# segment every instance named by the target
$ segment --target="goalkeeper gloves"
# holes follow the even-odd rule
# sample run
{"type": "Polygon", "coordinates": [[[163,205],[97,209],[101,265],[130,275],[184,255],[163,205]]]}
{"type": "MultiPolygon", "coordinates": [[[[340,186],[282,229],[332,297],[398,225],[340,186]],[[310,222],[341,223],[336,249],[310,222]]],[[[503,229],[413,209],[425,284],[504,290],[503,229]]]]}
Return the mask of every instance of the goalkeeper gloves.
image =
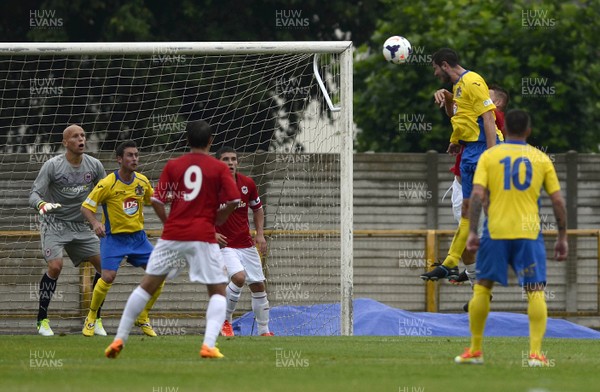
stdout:
{"type": "Polygon", "coordinates": [[[40,215],[44,215],[63,206],[60,205],[62,204],[54,203],[49,203],[42,201],[40,201],[37,206],[40,215]]]}

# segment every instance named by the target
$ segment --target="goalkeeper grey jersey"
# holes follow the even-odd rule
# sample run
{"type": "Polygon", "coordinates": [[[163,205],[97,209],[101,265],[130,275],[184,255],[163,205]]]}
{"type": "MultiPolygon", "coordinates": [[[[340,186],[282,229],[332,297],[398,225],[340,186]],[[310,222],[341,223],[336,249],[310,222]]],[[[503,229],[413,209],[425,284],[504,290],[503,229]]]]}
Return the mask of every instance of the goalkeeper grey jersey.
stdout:
{"type": "Polygon", "coordinates": [[[66,158],[65,153],[47,160],[43,165],[36,179],[33,184],[29,199],[30,206],[37,209],[37,204],[41,201],[52,203],[60,203],[62,207],[48,214],[65,221],[84,222],[80,209],[82,204],[95,185],[106,175],[103,165],[99,160],[83,153],[81,164],[77,167],[70,164],[66,158]]]}

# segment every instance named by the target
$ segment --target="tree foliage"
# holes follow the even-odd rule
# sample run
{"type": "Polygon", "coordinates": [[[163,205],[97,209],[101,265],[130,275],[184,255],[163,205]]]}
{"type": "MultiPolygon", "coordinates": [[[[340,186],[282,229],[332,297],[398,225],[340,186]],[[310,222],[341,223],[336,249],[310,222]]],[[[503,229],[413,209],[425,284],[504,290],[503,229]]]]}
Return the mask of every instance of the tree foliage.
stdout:
{"type": "MultiPolygon", "coordinates": [[[[205,69],[201,79],[209,80],[221,90],[201,83],[192,84],[184,74],[177,76],[166,69],[160,75],[154,67],[134,68],[129,60],[117,57],[113,60],[114,70],[106,72],[89,63],[78,66],[71,59],[56,58],[45,63],[42,71],[31,68],[34,64],[27,64],[19,82],[13,75],[18,71],[0,65],[0,72],[6,79],[9,92],[4,97],[14,100],[2,105],[0,144],[17,146],[22,149],[34,143],[49,142],[56,148],[59,144],[62,128],[54,125],[80,121],[103,141],[101,148],[111,150],[119,138],[146,135],[141,148],[150,148],[162,142],[172,148],[179,140],[159,140],[162,136],[149,134],[153,126],[148,120],[152,101],[169,103],[169,108],[179,107],[176,113],[166,112],[158,114],[175,115],[182,121],[198,118],[215,119],[227,130],[233,130],[231,135],[220,134],[220,139],[235,140],[236,147],[266,149],[291,144],[300,130],[298,125],[304,99],[295,96],[277,100],[268,92],[276,87],[272,80],[279,75],[274,71],[270,79],[237,81],[218,70],[205,69]],[[27,104],[26,78],[59,78],[63,89],[76,92],[77,96],[70,101],[67,95],[45,99],[33,110],[27,104]],[[263,94],[247,94],[241,98],[245,106],[237,107],[230,98],[242,89],[241,82],[248,91],[265,90],[263,94]],[[164,86],[177,84],[178,94],[169,93],[164,86]],[[279,121],[282,112],[288,116],[288,123],[279,121]],[[214,106],[217,102],[223,107],[228,105],[227,112],[214,106]]],[[[24,0],[10,6],[0,5],[6,12],[0,14],[0,29],[6,41],[124,42],[129,41],[217,41],[356,40],[364,43],[372,33],[378,13],[378,2],[358,2],[350,4],[343,1],[331,1],[325,5],[318,0],[281,2],[273,0],[250,2],[238,0],[183,0],[175,2],[155,0],[24,0]],[[31,10],[45,10],[53,12],[53,18],[61,18],[61,28],[31,28],[27,23],[31,10]],[[278,23],[278,14],[303,22],[292,26],[278,23]]],[[[295,70],[283,70],[287,78],[301,78],[303,83],[312,80],[310,62],[308,58],[295,70]]],[[[309,94],[317,95],[317,86],[310,84],[309,94]]],[[[231,65],[228,72],[237,72],[231,65]]]]}
{"type": "Polygon", "coordinates": [[[531,113],[534,131],[529,143],[554,152],[561,152],[572,149],[580,151],[598,151],[600,114],[600,74],[599,51],[596,43],[599,31],[597,20],[600,10],[600,1],[572,1],[550,0],[540,3],[526,0],[483,2],[471,0],[400,0],[386,2],[386,11],[381,13],[376,29],[368,43],[360,46],[355,57],[354,116],[359,129],[356,146],[358,151],[425,151],[431,149],[445,152],[451,131],[448,119],[433,103],[433,94],[439,87],[451,90],[451,86],[444,86],[432,75],[431,56],[438,48],[451,47],[459,53],[461,65],[482,75],[488,84],[497,83],[509,91],[512,98],[508,108],[523,108],[531,113]],[[386,37],[401,34],[410,40],[416,53],[411,62],[399,66],[386,63],[380,52],[386,37]],[[428,126],[409,132],[406,121],[417,119],[428,126]]]}

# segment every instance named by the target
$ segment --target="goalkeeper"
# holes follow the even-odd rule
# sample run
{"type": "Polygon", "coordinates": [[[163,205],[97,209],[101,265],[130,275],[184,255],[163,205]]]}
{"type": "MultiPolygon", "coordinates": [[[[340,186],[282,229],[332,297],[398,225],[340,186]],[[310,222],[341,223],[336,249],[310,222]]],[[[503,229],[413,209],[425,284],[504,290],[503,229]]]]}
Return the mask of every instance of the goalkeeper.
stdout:
{"type": "MultiPolygon", "coordinates": [[[[83,335],[90,337],[94,335],[96,323],[100,322],[97,313],[114,281],[121,261],[125,258],[133,266],[145,268],[153,249],[144,230],[143,204],[151,204],[150,199],[154,192],[149,180],[143,175],[135,171],[138,165],[139,155],[136,143],[132,141],[125,141],[116,148],[116,157],[120,167],[98,183],[81,206],[81,212],[91,225],[95,233],[101,238],[100,243],[102,270],[102,275],[94,289],[89,311],[82,330],[83,335]],[[102,206],[103,216],[102,224],[95,216],[98,206],[102,206]]],[[[147,336],[157,336],[150,323],[148,313],[162,291],[162,284],[154,293],[143,311],[137,319],[136,323],[147,336]]]]}
{"type": "Polygon", "coordinates": [[[100,161],[84,153],[86,138],[84,130],[79,125],[70,125],[63,132],[63,145],[66,149],[65,153],[52,158],[44,163],[33,184],[29,199],[30,206],[38,210],[42,220],[40,232],[42,249],[48,268],[39,285],[39,307],[37,319],[37,327],[39,335],[48,336],[54,335],[48,320],[48,307],[56,289],[56,284],[63,266],[63,249],[76,267],[83,261],[90,261],[97,270],[94,285],[100,276],[100,250],[98,238],[84,220],[80,210],[81,205],[95,184],[105,177],[105,170],[100,161]]]}

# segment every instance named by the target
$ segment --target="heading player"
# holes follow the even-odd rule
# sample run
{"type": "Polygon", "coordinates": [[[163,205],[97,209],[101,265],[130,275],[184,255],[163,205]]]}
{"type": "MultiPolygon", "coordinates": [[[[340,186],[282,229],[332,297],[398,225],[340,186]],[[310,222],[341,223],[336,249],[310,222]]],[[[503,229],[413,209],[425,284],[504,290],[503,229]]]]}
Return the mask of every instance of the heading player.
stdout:
{"type": "MultiPolygon", "coordinates": [[[[149,180],[142,174],[135,171],[138,165],[139,153],[135,141],[125,141],[116,148],[116,158],[120,167],[99,182],[86,199],[81,208],[82,213],[100,239],[102,275],[94,289],[89,311],[82,330],[83,336],[94,336],[96,323],[101,323],[101,319],[97,318],[97,311],[103,302],[114,281],[121,262],[125,257],[131,265],[145,268],[153,248],[144,231],[144,223],[143,206],[151,203],[151,197],[154,192],[149,180]],[[96,219],[95,214],[99,206],[102,206],[102,223],[96,219]]],[[[148,313],[162,291],[162,285],[154,294],[144,310],[137,319],[136,323],[146,335],[153,337],[157,336],[150,323],[148,313]]]]}
{"type": "Polygon", "coordinates": [[[226,290],[227,302],[226,319],[221,330],[222,336],[235,336],[231,325],[233,313],[240,298],[244,283],[247,281],[252,294],[252,307],[258,326],[258,334],[262,336],[273,336],[269,329],[269,304],[265,288],[265,277],[262,269],[261,260],[257,247],[262,255],[266,255],[267,245],[264,235],[264,210],[254,181],[250,178],[237,172],[238,160],[236,151],[230,147],[222,147],[216,154],[216,158],[227,164],[241,195],[241,200],[238,206],[225,223],[217,227],[217,239],[222,248],[221,250],[227,269],[230,280],[226,290]],[[248,208],[252,209],[254,226],[256,231],[254,242],[251,236],[248,218],[248,208]]]}
{"type": "Polygon", "coordinates": [[[105,355],[109,358],[115,358],[124,347],[135,319],[144,308],[152,296],[168,277],[172,278],[188,264],[190,280],[205,284],[210,298],[206,312],[206,328],[200,356],[207,358],[222,358],[223,356],[215,345],[222,325],[225,319],[226,307],[225,290],[228,280],[219,246],[215,237],[215,225],[221,225],[239,204],[240,196],[232,177],[226,165],[209,155],[210,148],[213,138],[211,127],[205,121],[194,121],[187,124],[186,133],[191,152],[169,162],[165,165],[156,188],[156,192],[152,199],[152,205],[164,225],[163,233],[152,253],[140,285],[133,291],[128,300],[121,319],[115,339],[105,350],[105,355]],[[171,208],[167,217],[165,205],[171,201],[171,208]],[[220,209],[219,197],[225,202],[225,206],[220,209]]]}
{"type": "Polygon", "coordinates": [[[77,125],[69,125],[63,132],[63,142],[66,152],[50,159],[43,164],[34,182],[30,193],[29,204],[43,216],[40,232],[42,249],[48,268],[39,284],[39,307],[37,319],[37,327],[39,335],[48,336],[54,335],[49,323],[47,311],[63,266],[63,249],[67,252],[74,266],[79,266],[82,261],[89,261],[96,269],[94,285],[99,278],[101,269],[99,239],[84,220],[80,210],[80,206],[94,186],[106,175],[102,162],[84,153],[86,138],[83,128],[77,125]]]}
{"type": "Polygon", "coordinates": [[[504,139],[500,131],[496,126],[494,112],[495,106],[490,97],[488,86],[482,77],[476,73],[465,69],[458,63],[459,59],[456,52],[447,48],[442,48],[432,55],[432,63],[434,70],[434,75],[444,83],[453,83],[453,93],[442,88],[434,93],[434,100],[440,107],[444,107],[447,114],[451,119],[453,131],[450,138],[450,142],[447,152],[453,155],[460,153],[462,146],[464,147],[460,165],[463,199],[460,223],[452,242],[447,256],[442,265],[436,266],[434,270],[421,275],[422,280],[458,279],[458,263],[465,249],[469,226],[468,213],[473,177],[478,159],[482,152],[504,139]]]}

